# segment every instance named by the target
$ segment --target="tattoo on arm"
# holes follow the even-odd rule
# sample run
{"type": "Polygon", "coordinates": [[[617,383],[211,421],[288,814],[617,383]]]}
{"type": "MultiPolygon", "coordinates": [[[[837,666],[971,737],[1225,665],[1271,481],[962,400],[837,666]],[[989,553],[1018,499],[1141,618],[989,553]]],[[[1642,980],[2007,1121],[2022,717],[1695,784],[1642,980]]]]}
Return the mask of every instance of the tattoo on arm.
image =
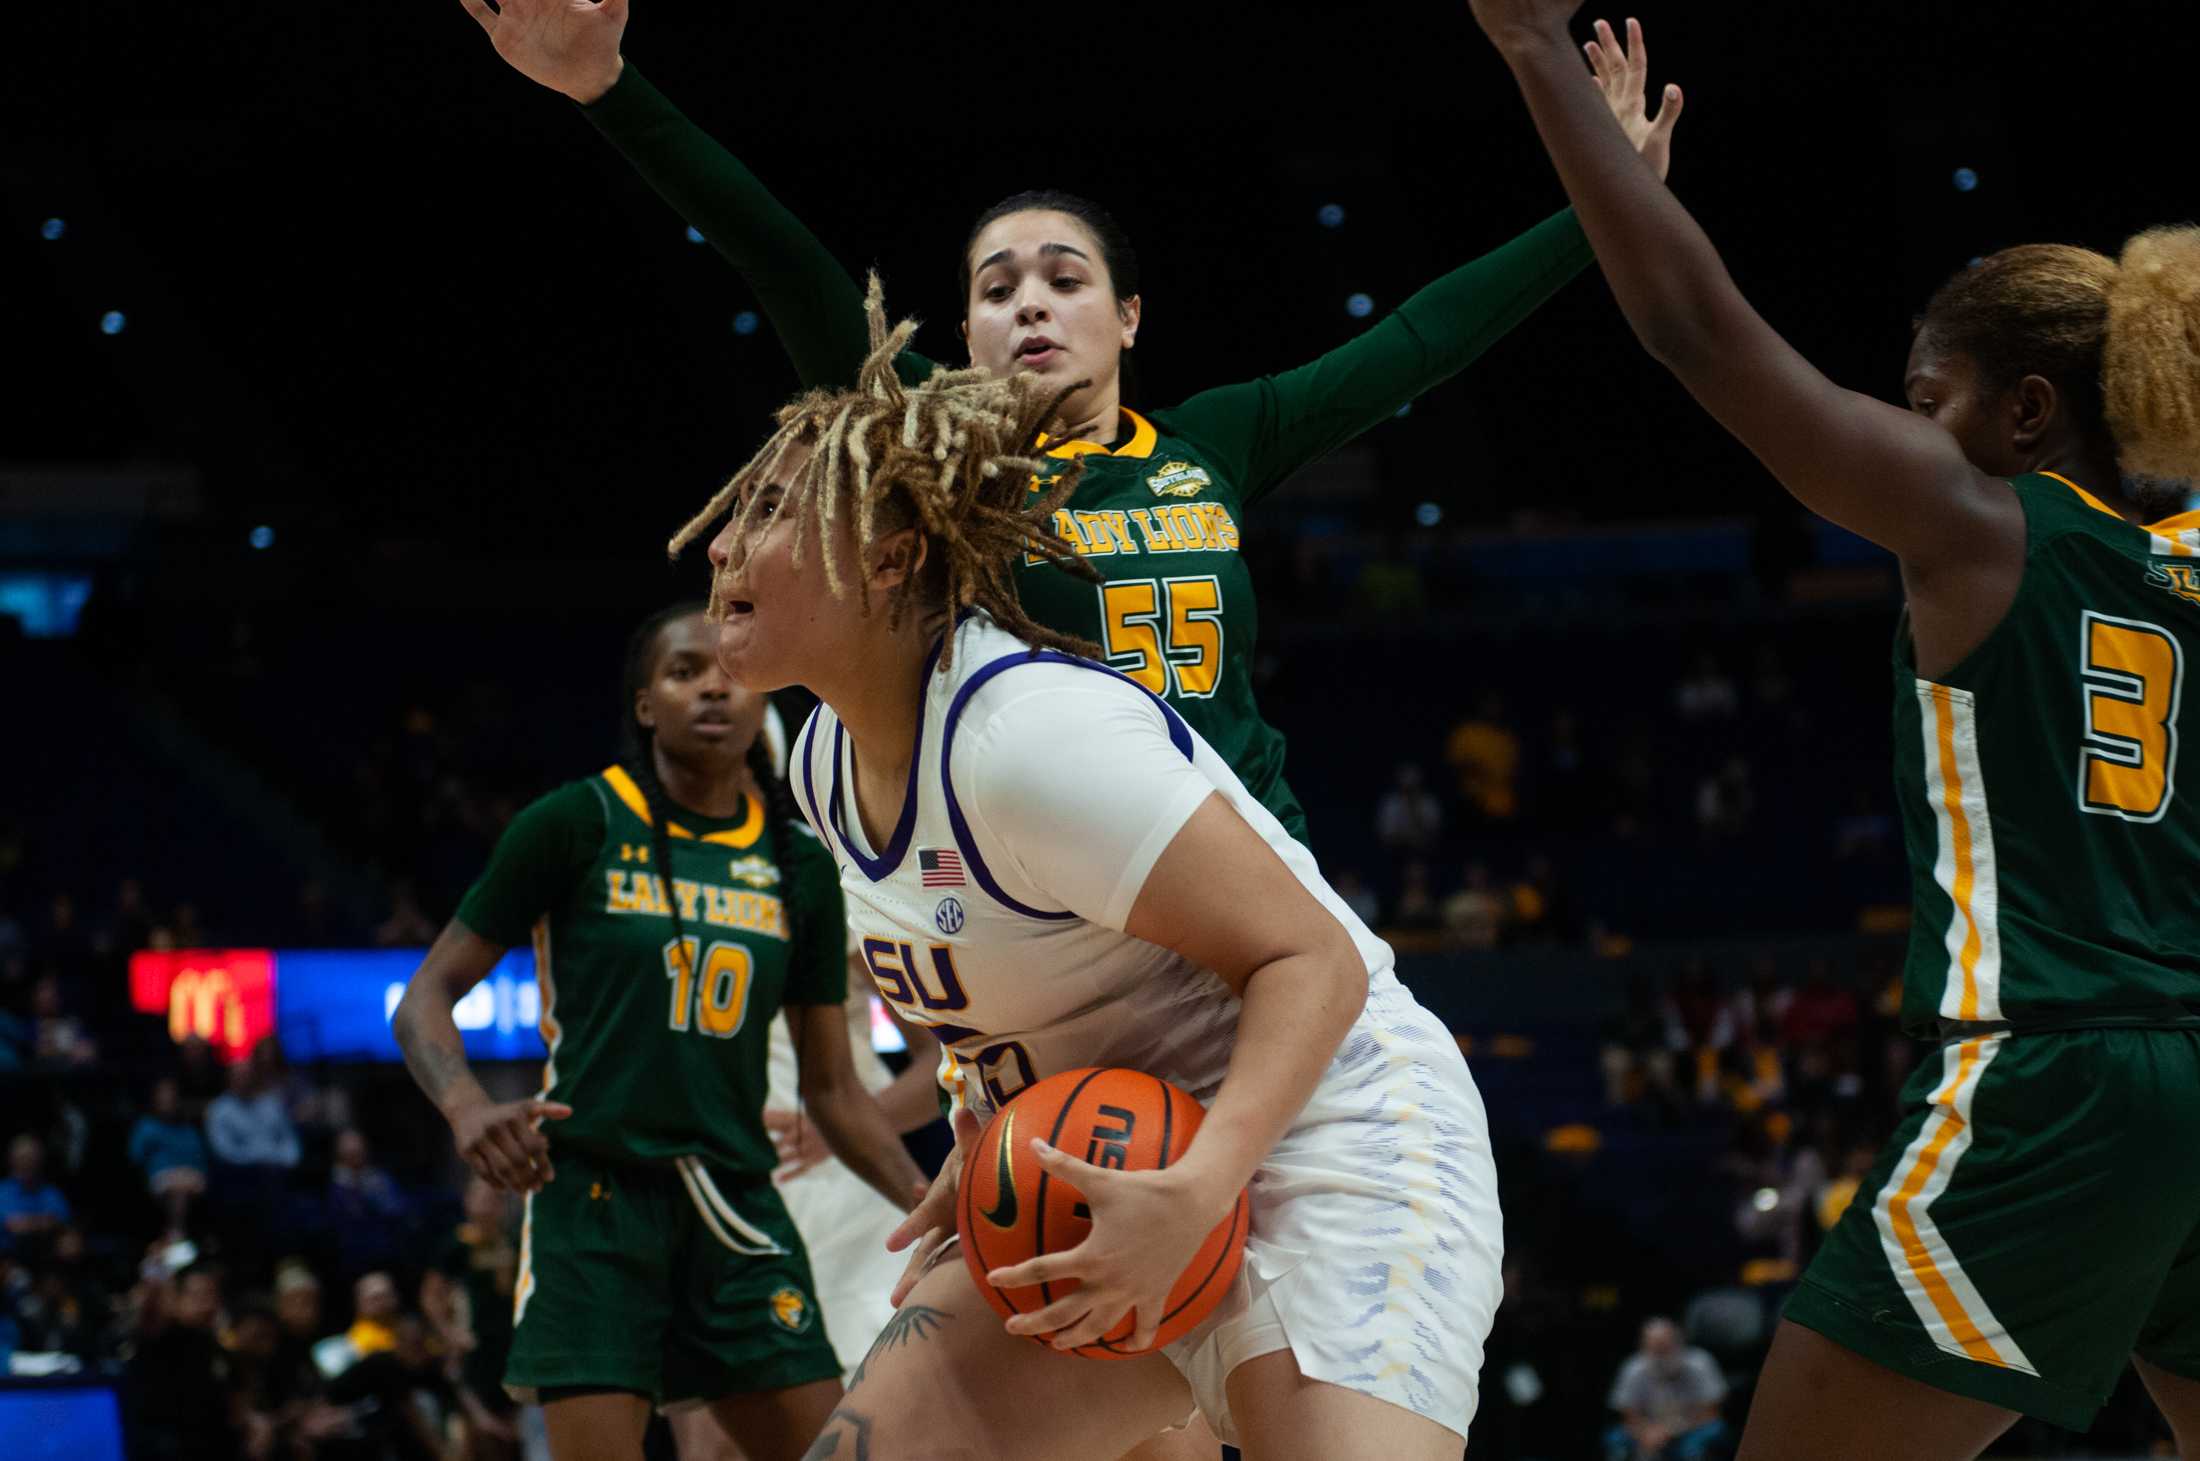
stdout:
{"type": "Polygon", "coordinates": [[[393,1021],[393,1033],[397,1036],[407,1067],[424,1093],[441,1110],[446,1095],[455,1086],[473,1080],[460,1035],[448,1009],[424,1014],[410,1007],[408,1002],[393,1021]]]}
{"type": "Polygon", "coordinates": [[[866,1415],[844,1404],[834,1409],[816,1440],[804,1454],[800,1461],[870,1461],[870,1420],[866,1415]]]}
{"type": "Polygon", "coordinates": [[[850,1377],[849,1384],[851,1390],[861,1383],[869,1364],[874,1357],[907,1344],[922,1342],[943,1326],[952,1316],[945,1310],[924,1304],[906,1303],[892,1315],[850,1377]]]}

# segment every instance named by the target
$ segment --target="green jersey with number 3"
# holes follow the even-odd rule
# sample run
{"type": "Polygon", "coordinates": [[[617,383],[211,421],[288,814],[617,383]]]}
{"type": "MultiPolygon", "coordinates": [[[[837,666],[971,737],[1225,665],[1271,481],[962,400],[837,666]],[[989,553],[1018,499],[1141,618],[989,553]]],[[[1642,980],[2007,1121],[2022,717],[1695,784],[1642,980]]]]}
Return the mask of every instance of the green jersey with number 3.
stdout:
{"type": "Polygon", "coordinates": [[[1915,918],[1905,971],[1904,1024],[1928,1034],[1943,1020],[2047,1023],[2170,1023],[2200,1018],[2200,789],[2178,785],[2189,676],[2200,649],[2200,511],[2138,527],[2065,478],[2038,473],[2012,481],[2027,520],[2023,582],[2006,616],[1980,647],[1935,681],[1918,677],[1906,632],[1897,643],[1895,736],[1898,791],[1912,868],[1915,918]]]}
{"type": "Polygon", "coordinates": [[[565,785],[529,805],[515,818],[456,915],[465,926],[494,944],[534,943],[546,1044],[545,1097],[572,1105],[573,1116],[545,1127],[553,1141],[610,1161],[663,1162],[691,1154],[742,1172],[768,1173],[777,1162],[763,1122],[769,1026],[782,1004],[839,1004],[847,996],[842,905],[836,869],[806,829],[774,827],[753,798],[735,819],[708,819],[674,806],[666,813],[672,884],[668,891],[645,799],[626,771],[617,768],[565,785]],[[677,897],[688,957],[678,956],[669,897],[677,897]]]}

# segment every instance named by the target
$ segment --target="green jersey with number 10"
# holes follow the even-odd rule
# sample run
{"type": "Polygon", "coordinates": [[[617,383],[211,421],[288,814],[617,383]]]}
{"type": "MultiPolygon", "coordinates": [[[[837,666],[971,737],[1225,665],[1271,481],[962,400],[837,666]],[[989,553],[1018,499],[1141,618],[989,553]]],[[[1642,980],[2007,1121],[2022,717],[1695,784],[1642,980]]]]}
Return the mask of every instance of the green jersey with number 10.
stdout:
{"type": "Polygon", "coordinates": [[[546,1044],[545,1097],[572,1105],[573,1116],[545,1127],[553,1142],[611,1161],[656,1163],[691,1155],[747,1173],[767,1174],[777,1162],[762,1117],[767,1081],[769,1027],[782,1004],[839,1004],[846,998],[845,936],[837,869],[806,828],[772,826],[753,797],[739,817],[717,820],[669,807],[666,830],[672,865],[669,894],[644,796],[625,770],[614,768],[550,792],[518,813],[457,913],[458,921],[492,943],[534,943],[546,1044]],[[678,957],[669,897],[677,897],[688,957],[678,957]]]}
{"type": "Polygon", "coordinates": [[[2200,1023],[2200,795],[2177,784],[2186,681],[2200,644],[2200,511],[2138,527],[2059,475],[2035,474],[2012,481],[2027,520],[2024,578],[2009,612],[1981,646],[1936,681],[1918,677],[1907,634],[1897,642],[1895,735],[1898,790],[1911,864],[1916,915],[1905,972],[1904,1024],[1922,1034],[1947,1021],[2011,1021],[2020,1025],[2200,1023]]]}

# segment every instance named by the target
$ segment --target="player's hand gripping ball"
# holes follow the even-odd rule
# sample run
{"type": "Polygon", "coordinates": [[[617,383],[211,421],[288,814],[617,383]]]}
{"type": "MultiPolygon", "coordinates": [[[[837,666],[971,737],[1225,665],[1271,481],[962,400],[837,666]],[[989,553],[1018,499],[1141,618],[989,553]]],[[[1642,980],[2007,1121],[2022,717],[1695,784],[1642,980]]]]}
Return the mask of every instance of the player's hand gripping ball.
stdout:
{"type": "MultiPolygon", "coordinates": [[[[997,1289],[987,1273],[1081,1245],[1093,1226],[1083,1196],[1073,1185],[1045,1170],[1028,1145],[1034,1137],[1093,1165],[1132,1171],[1163,1169],[1183,1155],[1205,1116],[1193,1098],[1157,1077],[1129,1069],[1085,1068],[1052,1075],[1017,1094],[984,1129],[960,1177],[957,1223],[964,1259],[979,1291],[1003,1318],[1041,1309],[1073,1288],[1076,1280],[997,1289]]],[[[1241,1190],[1227,1216],[1214,1227],[1172,1287],[1152,1348],[1172,1343],[1199,1325],[1225,1296],[1242,1262],[1249,1220],[1248,1199],[1241,1190]]],[[[1068,1352],[1095,1358],[1126,1358],[1151,1351],[1128,1347],[1137,1315],[1128,1313],[1105,1336],[1068,1352]]],[[[1051,1334],[1030,1336],[1049,1345],[1051,1334]]]]}

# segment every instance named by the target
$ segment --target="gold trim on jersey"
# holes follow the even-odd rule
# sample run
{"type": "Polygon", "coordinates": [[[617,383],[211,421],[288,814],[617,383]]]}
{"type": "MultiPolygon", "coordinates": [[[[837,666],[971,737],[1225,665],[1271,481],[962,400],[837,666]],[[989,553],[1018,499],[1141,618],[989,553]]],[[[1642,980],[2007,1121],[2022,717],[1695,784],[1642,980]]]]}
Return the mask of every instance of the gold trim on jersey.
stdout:
{"type": "Polygon", "coordinates": [[[2048,477],[2068,487],[2088,506],[2148,534],[2150,538],[2150,552],[2155,556],[2200,558],[2200,509],[2182,512],[2152,523],[2134,524],[2078,484],[2056,472],[2042,471],[2039,475],[2048,477]]]}
{"type": "Polygon", "coordinates": [[[1134,425],[1131,440],[1116,449],[1087,439],[1072,439],[1049,447],[1049,438],[1042,433],[1036,443],[1050,458],[1067,459],[1095,453],[1127,458],[1150,458],[1158,439],[1158,431],[1146,418],[1127,408],[1120,413],[1134,425]]]}
{"type": "Polygon", "coordinates": [[[1889,1265],[1936,1348],[1978,1362],[2037,1376],[2038,1371],[1968,1277],[1929,1213],[1932,1204],[1948,1186],[1961,1159],[1971,1144],[1973,1096],[2006,1033],[1976,1038],[1943,1048],[1943,1080],[1929,1099],[1931,1111],[1871,1210],[1889,1265]]]}
{"type": "Polygon", "coordinates": [[[1925,788],[1936,823],[1935,881],[1950,900],[1952,914],[1943,938],[1948,956],[1947,983],[1938,1009],[1943,1018],[1970,1021],[2001,1019],[1998,867],[1989,802],[1979,759],[1975,700],[1969,691],[1918,678],[1915,689],[1921,700],[1925,788]]]}
{"type": "MultiPolygon", "coordinates": [[[[745,817],[738,827],[700,836],[668,818],[665,830],[670,837],[746,849],[757,841],[764,823],[764,808],[758,798],[744,795],[745,817]]],[[[613,765],[601,773],[603,779],[626,807],[646,825],[653,825],[646,798],[630,774],[621,766],[613,765]]]]}

